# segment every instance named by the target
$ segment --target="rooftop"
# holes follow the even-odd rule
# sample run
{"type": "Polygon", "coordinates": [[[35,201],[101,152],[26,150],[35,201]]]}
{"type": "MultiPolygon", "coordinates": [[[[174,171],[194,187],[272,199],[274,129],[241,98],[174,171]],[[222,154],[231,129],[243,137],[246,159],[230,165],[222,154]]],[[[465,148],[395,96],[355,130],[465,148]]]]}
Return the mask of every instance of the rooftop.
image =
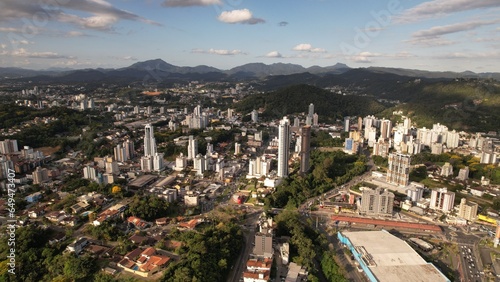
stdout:
{"type": "Polygon", "coordinates": [[[370,269],[378,281],[396,281],[415,282],[438,281],[450,281],[432,264],[427,262],[414,250],[404,241],[394,236],[386,231],[361,231],[359,232],[342,232],[343,236],[348,238],[358,253],[363,254],[363,259],[370,269]]]}

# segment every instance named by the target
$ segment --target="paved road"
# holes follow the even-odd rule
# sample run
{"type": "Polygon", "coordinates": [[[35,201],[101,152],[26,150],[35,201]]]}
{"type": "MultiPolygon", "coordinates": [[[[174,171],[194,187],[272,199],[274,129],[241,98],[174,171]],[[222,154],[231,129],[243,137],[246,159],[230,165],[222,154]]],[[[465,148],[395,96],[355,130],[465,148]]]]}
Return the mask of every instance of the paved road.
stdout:
{"type": "Polygon", "coordinates": [[[479,256],[476,256],[476,250],[477,246],[474,244],[458,244],[459,248],[459,252],[461,267],[460,267],[463,281],[483,281],[482,277],[480,273],[483,269],[480,262],[481,260],[479,256]]]}
{"type": "Polygon", "coordinates": [[[246,268],[246,263],[253,248],[252,242],[254,244],[255,232],[256,224],[260,215],[260,212],[255,212],[248,217],[245,221],[245,225],[249,225],[253,227],[246,230],[244,230],[244,246],[243,251],[241,251],[236,261],[236,262],[228,276],[228,282],[234,282],[239,281],[242,274],[246,268]]]}

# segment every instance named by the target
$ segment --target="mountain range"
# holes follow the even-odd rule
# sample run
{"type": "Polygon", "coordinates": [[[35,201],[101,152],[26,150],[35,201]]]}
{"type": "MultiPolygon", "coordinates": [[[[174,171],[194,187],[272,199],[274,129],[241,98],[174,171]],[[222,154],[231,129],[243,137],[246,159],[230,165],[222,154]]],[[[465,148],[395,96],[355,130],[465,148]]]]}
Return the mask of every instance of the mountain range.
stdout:
{"type": "MultiPolygon", "coordinates": [[[[375,74],[389,74],[415,78],[450,79],[459,77],[466,78],[489,78],[500,79],[500,73],[474,73],[469,71],[460,73],[450,72],[437,72],[397,68],[372,67],[355,69],[351,68],[344,64],[340,63],[327,67],[313,66],[306,68],[298,64],[282,63],[267,64],[261,63],[251,63],[235,67],[228,70],[223,70],[204,65],[192,67],[176,66],[159,59],[155,59],[135,63],[127,67],[114,69],[105,69],[101,68],[72,70],[64,69],[33,70],[9,67],[0,69],[0,80],[14,79],[18,80],[28,79],[35,82],[101,82],[105,81],[116,82],[177,82],[189,80],[212,81],[237,81],[257,79],[275,79],[282,76],[297,75],[303,79],[305,75],[316,79],[326,76],[343,74],[353,70],[363,70],[375,74]]],[[[307,83],[307,81],[300,81],[300,83],[307,83]]]]}

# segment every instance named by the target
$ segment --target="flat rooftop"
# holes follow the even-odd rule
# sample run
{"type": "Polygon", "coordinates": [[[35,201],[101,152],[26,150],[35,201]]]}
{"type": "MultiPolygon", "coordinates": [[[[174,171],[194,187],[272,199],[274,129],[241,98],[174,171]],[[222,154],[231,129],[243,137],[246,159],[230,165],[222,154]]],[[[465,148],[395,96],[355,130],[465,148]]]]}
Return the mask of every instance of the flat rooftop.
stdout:
{"type": "Polygon", "coordinates": [[[141,175],[129,183],[129,186],[133,187],[142,188],[156,180],[157,176],[153,175],[141,175]]]}
{"type": "Polygon", "coordinates": [[[364,261],[378,281],[403,281],[407,282],[450,281],[432,264],[427,262],[414,250],[404,241],[398,238],[386,231],[361,231],[357,232],[342,232],[343,236],[348,238],[351,243],[358,253],[363,254],[364,261]]]}

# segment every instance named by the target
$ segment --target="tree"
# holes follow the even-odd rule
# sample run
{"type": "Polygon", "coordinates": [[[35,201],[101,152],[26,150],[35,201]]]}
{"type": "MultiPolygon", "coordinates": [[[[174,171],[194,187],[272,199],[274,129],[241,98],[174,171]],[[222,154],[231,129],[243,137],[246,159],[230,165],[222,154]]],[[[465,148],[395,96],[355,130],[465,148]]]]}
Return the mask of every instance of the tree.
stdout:
{"type": "Polygon", "coordinates": [[[116,186],[113,186],[112,190],[112,194],[117,194],[117,193],[121,192],[121,188],[119,186],[115,185],[116,186]]]}
{"type": "Polygon", "coordinates": [[[79,257],[74,256],[73,254],[65,255],[65,261],[63,271],[65,277],[71,280],[76,281],[88,281],[96,269],[96,263],[95,259],[87,255],[79,257]]]}

